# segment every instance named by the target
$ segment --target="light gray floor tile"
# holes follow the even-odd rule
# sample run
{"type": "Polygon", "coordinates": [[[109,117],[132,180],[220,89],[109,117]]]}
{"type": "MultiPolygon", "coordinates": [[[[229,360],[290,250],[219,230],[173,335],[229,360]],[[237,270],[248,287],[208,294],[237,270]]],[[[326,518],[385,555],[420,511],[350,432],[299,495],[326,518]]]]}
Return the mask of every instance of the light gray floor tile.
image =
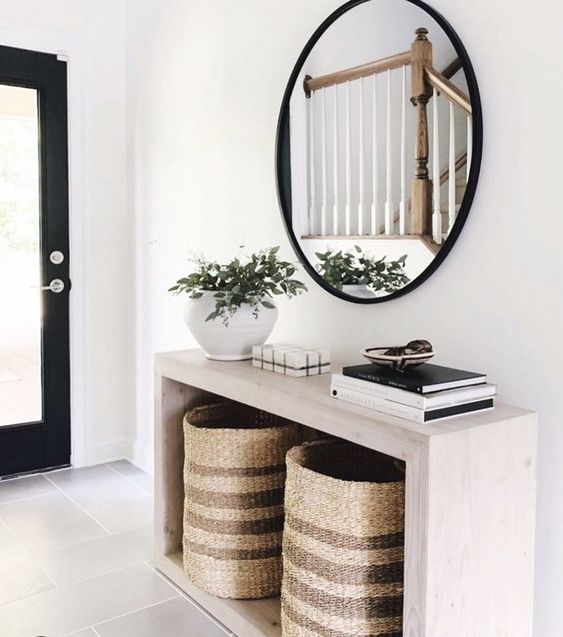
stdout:
{"type": "Polygon", "coordinates": [[[55,492],[56,488],[42,475],[37,475],[0,482],[0,504],[55,492]]]}
{"type": "Polygon", "coordinates": [[[221,637],[225,637],[229,634],[223,630],[194,605],[183,598],[177,598],[139,611],[94,627],[101,637],[221,637]]]}
{"type": "Polygon", "coordinates": [[[114,462],[108,463],[108,466],[127,478],[133,482],[138,486],[149,493],[154,493],[154,478],[150,475],[126,460],[121,460],[114,462]]]}
{"type": "Polygon", "coordinates": [[[14,554],[0,563],[0,604],[8,603],[20,599],[26,598],[41,592],[56,588],[47,575],[35,562],[32,556],[26,553],[18,555],[14,554]]]}
{"type": "Polygon", "coordinates": [[[39,565],[47,572],[57,585],[62,586],[115,571],[120,569],[142,563],[151,558],[153,553],[153,533],[151,527],[108,536],[95,540],[43,554],[38,559],[39,565]]]}
{"type": "Polygon", "coordinates": [[[119,533],[153,525],[153,496],[146,496],[141,499],[114,504],[105,505],[90,509],[90,514],[112,533],[119,533]]]}
{"type": "Polygon", "coordinates": [[[73,503],[61,493],[55,493],[6,504],[0,506],[0,517],[15,536],[22,543],[32,552],[37,553],[45,552],[96,539],[107,535],[106,531],[93,519],[73,503]]]}
{"type": "Polygon", "coordinates": [[[2,637],[30,637],[36,635],[45,635],[49,637],[61,637],[89,626],[93,626],[119,616],[139,610],[148,606],[171,598],[177,595],[176,591],[144,564],[36,595],[32,597],[5,605],[0,607],[0,625],[2,629],[2,637]]]}
{"type": "Polygon", "coordinates": [[[13,553],[23,549],[23,545],[16,538],[1,519],[0,522],[0,562],[3,560],[8,558],[13,553]]]}
{"type": "Polygon", "coordinates": [[[74,633],[64,636],[67,637],[98,637],[92,628],[87,628],[74,633]]]}
{"type": "Polygon", "coordinates": [[[36,558],[20,543],[16,540],[4,525],[0,522],[0,605],[54,588],[54,584],[44,571],[38,566],[36,558]]]}
{"type": "Polygon", "coordinates": [[[49,475],[49,479],[60,489],[82,507],[88,511],[98,507],[142,498],[146,496],[146,492],[105,465],[99,466],[65,470],[49,475]]]}

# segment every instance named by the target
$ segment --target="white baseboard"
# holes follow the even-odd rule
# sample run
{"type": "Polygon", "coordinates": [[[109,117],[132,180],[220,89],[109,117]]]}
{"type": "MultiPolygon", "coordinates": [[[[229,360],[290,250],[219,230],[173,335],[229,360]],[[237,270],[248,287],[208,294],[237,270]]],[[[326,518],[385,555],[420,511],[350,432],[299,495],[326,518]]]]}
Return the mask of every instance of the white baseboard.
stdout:
{"type": "Polygon", "coordinates": [[[154,476],[154,452],[152,446],[147,445],[137,439],[130,439],[128,442],[125,458],[138,467],[150,474],[154,476]]]}
{"type": "MultiPolygon", "coordinates": [[[[125,459],[153,476],[154,472],[154,467],[153,448],[135,439],[126,439],[124,440],[112,441],[96,444],[93,449],[91,460],[91,465],[97,465],[125,459]]],[[[74,468],[87,465],[73,463],[74,468]]]]}
{"type": "Polygon", "coordinates": [[[103,443],[99,443],[94,446],[93,461],[93,465],[101,464],[123,459],[126,458],[128,449],[128,440],[119,440],[117,441],[111,441],[103,443]]]}

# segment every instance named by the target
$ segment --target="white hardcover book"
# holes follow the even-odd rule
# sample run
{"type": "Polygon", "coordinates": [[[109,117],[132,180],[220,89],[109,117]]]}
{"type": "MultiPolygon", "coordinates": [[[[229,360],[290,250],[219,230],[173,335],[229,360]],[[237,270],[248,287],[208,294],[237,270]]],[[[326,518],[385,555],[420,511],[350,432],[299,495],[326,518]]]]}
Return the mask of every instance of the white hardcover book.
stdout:
{"type": "Polygon", "coordinates": [[[372,382],[354,378],[340,374],[332,374],[332,384],[355,391],[359,391],[376,397],[425,410],[459,404],[496,396],[497,386],[490,384],[477,385],[431,393],[424,395],[372,382]]]}
{"type": "Polygon", "coordinates": [[[409,406],[394,402],[365,393],[342,387],[334,382],[331,386],[331,395],[336,399],[360,406],[370,408],[385,414],[403,418],[420,423],[424,423],[424,411],[418,408],[409,406]]]}
{"type": "Polygon", "coordinates": [[[336,399],[363,407],[369,408],[384,414],[402,418],[422,424],[430,422],[467,414],[477,411],[484,411],[494,408],[494,398],[490,398],[453,405],[432,410],[426,410],[401,404],[361,392],[341,387],[337,384],[331,384],[331,395],[336,399]]]}

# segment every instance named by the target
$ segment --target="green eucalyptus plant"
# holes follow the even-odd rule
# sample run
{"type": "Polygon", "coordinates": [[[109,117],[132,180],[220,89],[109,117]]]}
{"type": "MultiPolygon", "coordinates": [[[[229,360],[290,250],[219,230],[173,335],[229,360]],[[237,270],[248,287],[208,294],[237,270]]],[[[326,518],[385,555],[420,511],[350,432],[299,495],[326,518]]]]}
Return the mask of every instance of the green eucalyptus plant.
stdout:
{"type": "Polygon", "coordinates": [[[276,296],[284,295],[290,298],[308,290],[305,285],[293,277],[296,271],[296,267],[292,263],[280,260],[278,256],[279,246],[259,251],[242,260],[238,257],[225,264],[207,260],[201,256],[194,256],[189,260],[196,265],[192,273],[180,279],[169,291],[178,294],[186,293],[192,299],[200,299],[204,292],[213,292],[216,302],[214,311],[209,314],[205,321],[221,319],[226,326],[230,319],[242,305],[251,305],[254,317],[258,318],[261,308],[275,309],[275,305],[269,300],[276,296]]]}
{"type": "Polygon", "coordinates": [[[361,246],[354,246],[355,252],[330,250],[323,253],[315,253],[320,262],[315,266],[317,271],[329,285],[341,291],[344,285],[364,285],[376,292],[382,292],[391,293],[401,289],[410,281],[404,270],[407,254],[395,261],[388,261],[386,257],[378,259],[363,251],[361,246]]]}

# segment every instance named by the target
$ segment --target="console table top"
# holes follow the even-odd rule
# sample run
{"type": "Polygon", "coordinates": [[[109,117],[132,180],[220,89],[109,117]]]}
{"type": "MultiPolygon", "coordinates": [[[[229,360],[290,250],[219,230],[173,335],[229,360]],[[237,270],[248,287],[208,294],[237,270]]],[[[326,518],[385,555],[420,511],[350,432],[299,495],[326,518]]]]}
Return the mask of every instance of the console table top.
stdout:
{"type": "MultiPolygon", "coordinates": [[[[405,443],[411,442],[415,445],[428,444],[430,438],[506,421],[515,420],[533,413],[532,411],[500,403],[492,410],[431,423],[421,424],[336,400],[330,396],[330,374],[301,378],[290,377],[253,367],[251,361],[231,362],[220,362],[208,360],[200,349],[158,353],[155,358],[156,370],[160,375],[191,386],[262,409],[291,420],[367,446],[376,438],[381,444],[381,436],[401,437],[405,443]]],[[[334,361],[332,370],[341,370],[342,362],[334,361]]]]}

